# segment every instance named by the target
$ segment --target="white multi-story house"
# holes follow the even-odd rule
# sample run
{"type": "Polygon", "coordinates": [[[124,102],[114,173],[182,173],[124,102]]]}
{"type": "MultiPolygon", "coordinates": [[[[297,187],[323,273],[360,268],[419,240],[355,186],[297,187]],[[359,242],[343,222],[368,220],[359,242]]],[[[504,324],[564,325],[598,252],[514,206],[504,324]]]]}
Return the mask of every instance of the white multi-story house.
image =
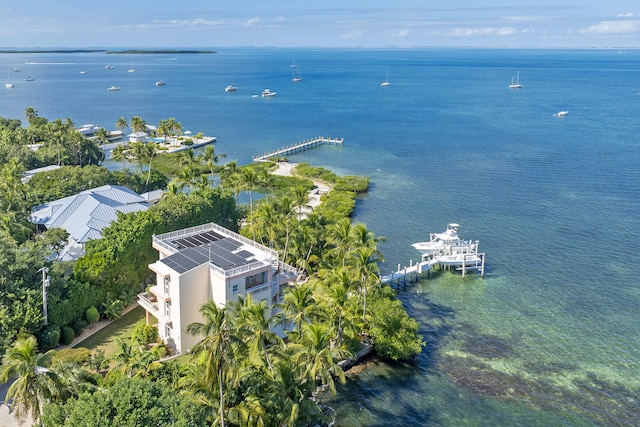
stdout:
{"type": "Polygon", "coordinates": [[[192,336],[185,331],[188,324],[204,321],[199,311],[200,306],[208,300],[213,300],[220,306],[237,301],[239,296],[251,295],[254,302],[266,301],[269,309],[282,298],[284,287],[297,278],[296,268],[279,261],[277,252],[213,223],[202,225],[154,236],[152,246],[159,251],[159,260],[148,267],[156,274],[156,284],[138,296],[138,302],[146,311],[146,320],[149,325],[152,316],[156,318],[159,334],[163,341],[178,354],[186,354],[202,337],[192,336]]]}

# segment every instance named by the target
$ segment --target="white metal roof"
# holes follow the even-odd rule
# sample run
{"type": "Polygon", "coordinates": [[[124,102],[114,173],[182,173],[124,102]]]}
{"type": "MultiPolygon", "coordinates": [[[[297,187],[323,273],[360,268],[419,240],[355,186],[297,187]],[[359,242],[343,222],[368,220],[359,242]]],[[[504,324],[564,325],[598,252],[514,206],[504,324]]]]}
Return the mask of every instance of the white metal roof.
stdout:
{"type": "Polygon", "coordinates": [[[99,238],[103,229],[117,219],[117,212],[127,213],[149,209],[145,199],[125,187],[107,185],[84,191],[76,195],[53,201],[34,208],[30,218],[33,223],[42,225],[48,228],[64,228],[77,243],[84,243],[89,240],[99,238]]]}

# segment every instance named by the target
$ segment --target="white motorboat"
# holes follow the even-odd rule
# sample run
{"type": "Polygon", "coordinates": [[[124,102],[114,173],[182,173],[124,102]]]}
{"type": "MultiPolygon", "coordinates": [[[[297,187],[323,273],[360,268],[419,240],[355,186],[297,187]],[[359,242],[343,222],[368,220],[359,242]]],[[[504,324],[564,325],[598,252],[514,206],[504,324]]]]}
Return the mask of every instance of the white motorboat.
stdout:
{"type": "Polygon", "coordinates": [[[559,117],[567,116],[569,113],[569,111],[559,111],[558,113],[554,113],[554,116],[559,117]]]}
{"type": "Polygon", "coordinates": [[[27,77],[23,80],[26,81],[34,81],[34,78],[30,77],[27,77]]]}
{"type": "Polygon", "coordinates": [[[439,264],[445,266],[449,266],[469,268],[474,268],[479,267],[482,263],[482,258],[479,254],[475,253],[460,253],[456,254],[453,254],[437,256],[435,259],[439,264]]]}
{"type": "Polygon", "coordinates": [[[237,88],[235,86],[229,85],[225,88],[226,93],[227,92],[232,92],[237,90],[237,88]]]}
{"type": "Polygon", "coordinates": [[[105,69],[113,69],[116,68],[112,65],[107,65],[106,64],[105,69]]]}
{"type": "Polygon", "coordinates": [[[81,73],[83,75],[89,73],[86,71],[80,71],[80,75],[81,73]]]}
{"type": "Polygon", "coordinates": [[[452,246],[459,245],[462,241],[459,237],[457,232],[460,224],[450,223],[445,231],[440,233],[430,233],[430,240],[428,241],[415,243],[411,245],[413,247],[424,255],[433,255],[442,252],[447,245],[452,246]]]}
{"type": "Polygon", "coordinates": [[[515,82],[512,78],[512,81],[510,85],[509,86],[510,89],[518,89],[522,87],[522,86],[519,81],[519,73],[518,71],[517,76],[515,82]]]}
{"type": "Polygon", "coordinates": [[[14,84],[10,83],[6,83],[5,86],[5,88],[14,88],[14,84]]]}
{"type": "Polygon", "coordinates": [[[159,80],[155,82],[155,85],[158,86],[162,86],[166,85],[166,81],[165,83],[163,80],[159,80]]]}
{"type": "Polygon", "coordinates": [[[120,88],[117,86],[112,86],[107,89],[109,91],[118,91],[120,88]]]}
{"type": "Polygon", "coordinates": [[[270,89],[266,88],[268,89],[263,90],[262,93],[262,97],[272,97],[276,95],[278,93],[276,92],[270,91],[270,89]]]}

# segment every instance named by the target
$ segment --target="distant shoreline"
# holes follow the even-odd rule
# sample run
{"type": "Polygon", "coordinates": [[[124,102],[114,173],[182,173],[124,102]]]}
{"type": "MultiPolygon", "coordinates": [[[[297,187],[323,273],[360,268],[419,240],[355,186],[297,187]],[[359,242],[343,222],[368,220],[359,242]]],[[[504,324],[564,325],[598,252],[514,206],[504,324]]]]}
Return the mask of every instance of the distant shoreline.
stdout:
{"type": "Polygon", "coordinates": [[[0,54],[13,53],[99,53],[101,52],[107,54],[210,54],[217,53],[216,51],[204,50],[173,50],[169,49],[153,50],[130,50],[112,51],[104,49],[36,49],[34,50],[0,50],[0,54]]]}

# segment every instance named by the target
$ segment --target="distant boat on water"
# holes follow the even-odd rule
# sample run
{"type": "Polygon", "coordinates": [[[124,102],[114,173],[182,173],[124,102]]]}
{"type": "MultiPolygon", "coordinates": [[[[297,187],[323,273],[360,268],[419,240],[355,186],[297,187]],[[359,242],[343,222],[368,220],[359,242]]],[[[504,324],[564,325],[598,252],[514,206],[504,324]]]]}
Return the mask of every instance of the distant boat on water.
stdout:
{"type": "Polygon", "coordinates": [[[296,70],[292,75],[291,81],[293,82],[297,82],[302,81],[302,76],[299,70],[299,67],[296,67],[296,70]]]}
{"type": "Polygon", "coordinates": [[[83,75],[89,73],[86,71],[80,71],[80,75],[81,73],[83,75]]]}
{"type": "Polygon", "coordinates": [[[514,82],[513,77],[511,83],[509,86],[510,89],[518,89],[522,87],[522,86],[519,81],[519,73],[518,71],[516,79],[514,82]]]}
{"type": "Polygon", "coordinates": [[[130,73],[136,72],[136,71],[133,67],[133,63],[132,61],[131,68],[127,71],[130,73]]]}
{"type": "Polygon", "coordinates": [[[117,86],[112,86],[107,89],[109,91],[119,91],[120,88],[117,86]]]}
{"type": "Polygon", "coordinates": [[[391,86],[391,83],[389,81],[388,73],[387,71],[387,76],[386,80],[382,83],[379,85],[383,87],[391,86]]]}
{"type": "Polygon", "coordinates": [[[106,64],[105,69],[113,69],[116,68],[112,65],[107,65],[106,64]]]}
{"type": "Polygon", "coordinates": [[[292,60],[292,65],[291,63],[290,68],[294,68],[296,67],[295,63],[295,59],[292,60]]]}
{"type": "Polygon", "coordinates": [[[269,90],[271,89],[266,89],[262,91],[262,97],[272,97],[276,95],[277,93],[278,92],[273,92],[269,90]]]}
{"type": "Polygon", "coordinates": [[[30,77],[27,77],[23,80],[26,81],[34,81],[34,78],[33,78],[29,76],[30,77]]]}
{"type": "Polygon", "coordinates": [[[229,85],[225,88],[225,92],[232,92],[237,90],[237,88],[235,86],[229,85]]]}
{"type": "Polygon", "coordinates": [[[558,117],[563,117],[568,115],[569,113],[569,111],[565,110],[561,111],[557,112],[559,113],[554,113],[553,116],[558,117]]]}
{"type": "Polygon", "coordinates": [[[20,69],[16,67],[14,67],[13,72],[21,72],[21,69],[20,69]]]}
{"type": "Polygon", "coordinates": [[[155,82],[155,85],[158,86],[162,86],[166,85],[166,81],[165,83],[163,80],[159,80],[155,82]]]}

